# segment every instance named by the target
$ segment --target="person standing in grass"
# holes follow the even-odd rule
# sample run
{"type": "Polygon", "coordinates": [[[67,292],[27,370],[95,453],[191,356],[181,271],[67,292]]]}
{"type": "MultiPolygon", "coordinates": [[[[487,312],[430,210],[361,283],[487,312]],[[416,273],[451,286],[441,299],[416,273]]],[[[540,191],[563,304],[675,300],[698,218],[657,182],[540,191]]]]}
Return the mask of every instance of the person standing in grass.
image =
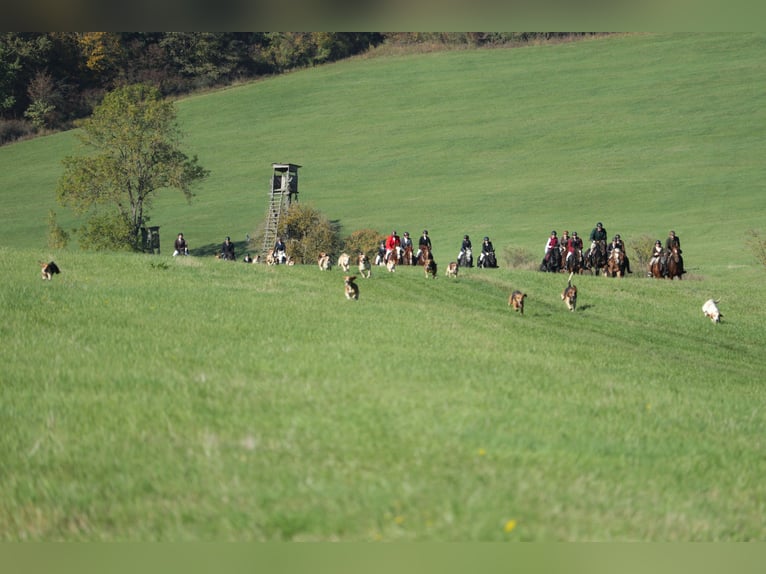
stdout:
{"type": "Polygon", "coordinates": [[[188,249],[188,245],[184,237],[183,233],[179,233],[177,238],[174,244],[174,251],[173,256],[184,255],[189,255],[188,249]]]}
{"type": "Polygon", "coordinates": [[[277,238],[272,254],[274,261],[278,264],[284,264],[286,261],[286,247],[281,237],[277,237],[277,238]]]}
{"type": "Polygon", "coordinates": [[[231,241],[230,237],[228,235],[222,245],[221,251],[221,255],[222,259],[234,261],[235,259],[235,254],[234,245],[231,241]]]}

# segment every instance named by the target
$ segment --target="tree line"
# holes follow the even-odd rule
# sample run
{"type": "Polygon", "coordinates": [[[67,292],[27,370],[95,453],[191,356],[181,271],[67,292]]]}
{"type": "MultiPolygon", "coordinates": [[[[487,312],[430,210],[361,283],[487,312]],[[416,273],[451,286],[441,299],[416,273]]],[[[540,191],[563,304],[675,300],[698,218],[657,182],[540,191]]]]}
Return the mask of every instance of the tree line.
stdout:
{"type": "Polygon", "coordinates": [[[68,129],[79,119],[89,116],[107,93],[121,86],[143,84],[156,88],[163,97],[176,96],[202,89],[211,88],[338,60],[363,53],[382,45],[431,45],[476,47],[522,43],[583,35],[583,33],[479,33],[279,32],[232,32],[228,33],[186,32],[60,32],[32,33],[0,32],[0,145],[14,140],[50,130],[68,129]]]}

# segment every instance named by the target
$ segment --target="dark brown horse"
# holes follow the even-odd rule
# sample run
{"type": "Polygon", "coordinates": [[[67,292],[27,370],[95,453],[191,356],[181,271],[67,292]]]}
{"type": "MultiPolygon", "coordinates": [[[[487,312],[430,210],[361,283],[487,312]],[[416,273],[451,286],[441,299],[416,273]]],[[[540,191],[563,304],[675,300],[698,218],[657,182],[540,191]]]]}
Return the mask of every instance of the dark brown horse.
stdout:
{"type": "Polygon", "coordinates": [[[673,246],[671,249],[667,259],[667,278],[671,280],[676,276],[681,281],[683,272],[680,254],[677,246],[673,246]]]}
{"type": "Polygon", "coordinates": [[[565,256],[563,269],[569,273],[582,274],[585,268],[584,261],[584,257],[581,249],[576,248],[571,256],[565,251],[565,256]]]}
{"type": "Polygon", "coordinates": [[[606,267],[606,246],[604,240],[594,241],[584,255],[585,269],[589,269],[595,275],[599,275],[602,269],[606,267]]]}

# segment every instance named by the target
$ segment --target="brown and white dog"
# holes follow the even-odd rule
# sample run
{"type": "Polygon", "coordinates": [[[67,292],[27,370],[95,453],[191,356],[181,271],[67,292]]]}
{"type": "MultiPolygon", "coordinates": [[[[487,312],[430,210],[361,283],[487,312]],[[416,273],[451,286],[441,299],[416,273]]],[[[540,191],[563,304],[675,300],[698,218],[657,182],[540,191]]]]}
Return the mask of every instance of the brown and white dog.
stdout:
{"type": "Polygon", "coordinates": [[[573,275],[573,271],[569,276],[567,286],[562,293],[561,298],[566,304],[570,311],[575,311],[577,300],[577,287],[571,284],[571,280],[573,275]]]}
{"type": "Polygon", "coordinates": [[[345,272],[349,272],[350,262],[350,257],[347,253],[343,253],[339,256],[337,265],[345,272]]]}
{"type": "Polygon", "coordinates": [[[707,317],[710,318],[713,323],[719,323],[723,315],[720,312],[716,304],[721,300],[708,299],[702,307],[703,314],[707,317]]]}
{"type": "Polygon", "coordinates": [[[386,262],[386,267],[389,272],[395,272],[398,261],[397,257],[396,257],[392,254],[391,254],[386,262]]]}
{"type": "Polygon", "coordinates": [[[527,294],[522,292],[518,290],[514,290],[509,297],[508,305],[513,307],[515,311],[518,311],[522,316],[524,313],[524,304],[527,294]]]}
{"type": "Polygon", "coordinates": [[[51,280],[54,274],[59,274],[60,270],[55,262],[51,261],[47,263],[40,260],[41,272],[41,276],[43,280],[51,280]]]}
{"type": "Polygon", "coordinates": [[[358,300],[359,296],[359,289],[355,282],[356,276],[344,276],[344,292],[347,299],[352,300],[358,300]]]}
{"type": "Polygon", "coordinates": [[[330,260],[330,256],[324,252],[320,252],[318,258],[318,265],[320,270],[329,270],[331,266],[330,260]]]}
{"type": "Polygon", "coordinates": [[[266,262],[267,266],[272,266],[276,265],[276,259],[273,253],[274,252],[269,252],[266,257],[266,262]]]}
{"type": "Polygon", "coordinates": [[[425,277],[427,278],[431,277],[432,278],[436,278],[437,274],[437,264],[433,258],[429,258],[424,266],[425,277]]]}
{"type": "Polygon", "coordinates": [[[446,273],[445,273],[447,277],[455,277],[455,279],[458,275],[458,270],[459,268],[457,262],[450,262],[447,267],[446,269],[446,273]]]}
{"type": "Polygon", "coordinates": [[[367,255],[362,252],[360,252],[357,259],[358,267],[360,275],[364,278],[371,278],[371,266],[370,261],[367,255]]]}

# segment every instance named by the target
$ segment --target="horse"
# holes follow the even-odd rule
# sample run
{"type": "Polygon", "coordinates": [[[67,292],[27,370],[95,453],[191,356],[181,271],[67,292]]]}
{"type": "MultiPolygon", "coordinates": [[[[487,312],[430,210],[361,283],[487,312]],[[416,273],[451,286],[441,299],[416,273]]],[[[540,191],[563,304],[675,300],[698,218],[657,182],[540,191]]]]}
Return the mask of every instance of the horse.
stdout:
{"type": "Polygon", "coordinates": [[[425,266],[428,262],[430,258],[430,249],[426,246],[422,246],[420,255],[416,263],[421,266],[425,266]]]}
{"type": "Polygon", "coordinates": [[[409,265],[409,266],[413,265],[413,252],[412,245],[408,244],[402,251],[401,256],[401,264],[404,265],[409,265]]]}
{"type": "Polygon", "coordinates": [[[563,270],[571,273],[582,274],[584,270],[584,262],[582,250],[577,247],[571,255],[570,257],[568,253],[566,254],[564,262],[563,270]]]}
{"type": "Polygon", "coordinates": [[[592,241],[590,248],[585,252],[584,257],[585,269],[589,269],[595,275],[599,275],[601,271],[606,265],[606,252],[605,243],[602,239],[598,241],[592,241]]]}
{"type": "Polygon", "coordinates": [[[482,268],[497,268],[497,262],[496,257],[494,251],[490,251],[485,253],[480,256],[479,261],[477,267],[482,268]]]}
{"type": "Polygon", "coordinates": [[[552,248],[546,255],[543,259],[540,266],[540,271],[547,272],[559,272],[561,268],[561,253],[559,248],[552,248]]]}
{"type": "Polygon", "coordinates": [[[671,280],[676,276],[680,280],[682,279],[683,269],[682,271],[681,257],[677,246],[673,246],[671,249],[667,259],[667,273],[666,277],[671,280]]]}
{"type": "Polygon", "coordinates": [[[618,277],[622,278],[624,276],[625,262],[625,255],[620,248],[615,248],[610,252],[605,269],[605,276],[610,277],[618,277]]]}
{"type": "Polygon", "coordinates": [[[470,248],[466,248],[459,256],[457,263],[459,267],[472,267],[473,263],[472,255],[472,251],[470,248]]]}
{"type": "Polygon", "coordinates": [[[667,258],[664,252],[658,257],[653,258],[654,260],[650,265],[650,276],[653,278],[663,278],[665,275],[665,271],[667,262],[667,258]]]}

